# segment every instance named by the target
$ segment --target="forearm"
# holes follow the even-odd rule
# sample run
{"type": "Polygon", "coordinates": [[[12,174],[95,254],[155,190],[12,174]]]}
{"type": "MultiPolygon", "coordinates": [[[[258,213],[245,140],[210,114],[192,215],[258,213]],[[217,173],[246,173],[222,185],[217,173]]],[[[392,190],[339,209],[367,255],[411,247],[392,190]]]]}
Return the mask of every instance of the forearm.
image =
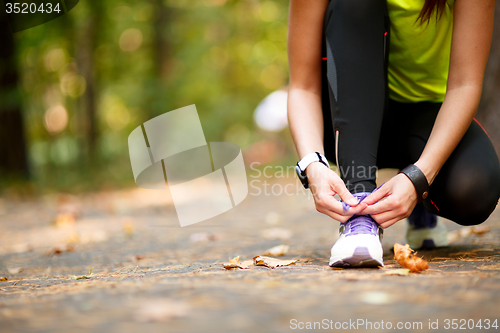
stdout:
{"type": "Polygon", "coordinates": [[[415,164],[423,171],[430,185],[432,183],[442,167],[460,141],[470,125],[476,112],[478,106],[481,93],[481,86],[477,85],[459,87],[448,91],[444,101],[437,117],[430,136],[424,150],[419,159],[415,164]]]}
{"type": "Polygon", "coordinates": [[[288,117],[291,134],[295,144],[299,157],[302,158],[309,153],[316,152],[324,153],[323,148],[323,122],[321,106],[321,96],[314,92],[298,88],[292,86],[289,91],[288,104],[288,117]]]}

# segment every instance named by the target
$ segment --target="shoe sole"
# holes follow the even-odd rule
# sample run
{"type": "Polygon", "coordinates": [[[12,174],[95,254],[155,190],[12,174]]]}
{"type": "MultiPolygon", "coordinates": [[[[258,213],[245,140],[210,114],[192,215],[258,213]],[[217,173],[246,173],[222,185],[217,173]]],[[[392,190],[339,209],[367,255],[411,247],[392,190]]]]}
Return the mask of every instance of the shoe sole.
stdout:
{"type": "Polygon", "coordinates": [[[376,258],[372,257],[367,247],[357,247],[351,257],[347,257],[347,258],[339,256],[333,257],[330,258],[330,267],[342,267],[346,268],[350,267],[355,268],[374,268],[383,266],[383,260],[382,256],[376,258]]]}

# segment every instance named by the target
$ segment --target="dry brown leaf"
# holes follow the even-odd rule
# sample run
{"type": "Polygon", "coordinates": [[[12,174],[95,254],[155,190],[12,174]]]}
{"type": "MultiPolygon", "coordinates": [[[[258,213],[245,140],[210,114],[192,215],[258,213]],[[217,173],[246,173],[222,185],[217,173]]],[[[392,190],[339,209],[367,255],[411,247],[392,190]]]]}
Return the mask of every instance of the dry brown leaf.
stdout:
{"type": "Polygon", "coordinates": [[[12,251],[15,253],[23,253],[28,252],[33,250],[33,246],[31,244],[27,243],[20,243],[22,244],[17,244],[12,247],[12,251]]]}
{"type": "Polygon", "coordinates": [[[239,256],[229,260],[229,262],[225,263],[222,264],[225,269],[232,269],[236,268],[243,269],[247,269],[253,266],[253,260],[246,260],[242,262],[239,261],[239,256]]]}
{"type": "Polygon", "coordinates": [[[392,269],[384,272],[383,274],[386,275],[397,275],[404,276],[409,275],[410,269],[406,268],[401,268],[403,269],[392,269]]]}
{"type": "Polygon", "coordinates": [[[222,239],[222,235],[215,233],[209,233],[203,232],[205,233],[197,233],[190,235],[189,240],[189,241],[194,243],[199,242],[203,242],[216,241],[222,239]]]}
{"type": "Polygon", "coordinates": [[[496,264],[492,265],[483,265],[479,267],[477,267],[477,269],[482,270],[500,270],[500,264],[496,264]]]}
{"type": "Polygon", "coordinates": [[[8,278],[6,277],[0,277],[0,282],[3,281],[8,281],[8,278]]]}
{"type": "Polygon", "coordinates": [[[267,250],[263,255],[266,256],[281,256],[285,255],[288,251],[289,250],[289,246],[287,245],[278,245],[267,250]]]}
{"type": "Polygon", "coordinates": [[[404,245],[404,246],[398,243],[394,244],[394,251],[395,255],[394,257],[402,267],[410,269],[410,272],[419,272],[428,269],[428,262],[419,257],[415,256],[415,251],[410,248],[408,244],[404,245]]]}
{"type": "Polygon", "coordinates": [[[67,244],[65,245],[61,245],[55,246],[50,249],[47,251],[47,255],[60,254],[64,252],[72,252],[74,251],[74,247],[71,245],[67,244]]]}
{"type": "Polygon", "coordinates": [[[75,224],[76,218],[75,220],[75,215],[71,214],[63,213],[57,215],[54,221],[54,224],[58,227],[63,227],[72,226],[75,224]]]}
{"type": "Polygon", "coordinates": [[[133,235],[134,231],[134,226],[132,222],[133,221],[127,220],[123,225],[123,229],[126,235],[131,236],[133,235]]]}
{"type": "Polygon", "coordinates": [[[253,261],[256,266],[265,266],[271,268],[286,266],[294,264],[298,261],[297,259],[287,260],[282,260],[270,257],[264,256],[257,256],[253,258],[253,261]]]}
{"type": "Polygon", "coordinates": [[[490,231],[491,229],[491,227],[489,226],[484,226],[478,225],[480,226],[472,226],[471,229],[471,233],[477,235],[481,235],[485,233],[490,231]]]}
{"type": "Polygon", "coordinates": [[[139,255],[135,255],[129,256],[129,259],[133,262],[137,262],[144,259],[146,257],[143,255],[137,254],[139,255]]]}
{"type": "Polygon", "coordinates": [[[270,239],[279,239],[284,240],[288,239],[292,237],[292,233],[291,230],[280,228],[271,228],[269,229],[265,229],[261,231],[261,235],[263,238],[270,239]]]}
{"type": "Polygon", "coordinates": [[[483,226],[479,225],[481,226],[476,226],[466,227],[456,230],[448,232],[448,241],[451,243],[456,241],[461,238],[465,238],[470,236],[473,235],[482,235],[487,232],[491,230],[491,226],[483,226]]]}
{"type": "Polygon", "coordinates": [[[146,299],[141,303],[139,308],[135,315],[135,320],[141,322],[148,322],[167,321],[173,319],[173,318],[184,317],[188,315],[190,311],[190,307],[188,303],[182,301],[166,299],[146,299]]]}
{"type": "Polygon", "coordinates": [[[24,268],[18,267],[14,268],[8,268],[9,275],[10,274],[16,274],[20,273],[23,269],[24,268]]]}

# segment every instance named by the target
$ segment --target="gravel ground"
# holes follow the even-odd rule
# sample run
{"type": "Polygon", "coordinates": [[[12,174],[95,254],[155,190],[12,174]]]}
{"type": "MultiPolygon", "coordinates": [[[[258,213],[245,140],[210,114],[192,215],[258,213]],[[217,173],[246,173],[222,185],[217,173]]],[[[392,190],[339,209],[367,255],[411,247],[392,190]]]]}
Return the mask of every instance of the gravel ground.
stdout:
{"type": "Polygon", "coordinates": [[[316,331],[438,332],[465,329],[469,331],[499,331],[500,320],[500,209],[496,210],[481,229],[472,230],[445,220],[453,241],[449,247],[432,251],[418,251],[429,263],[429,270],[420,273],[405,275],[389,275],[401,266],[393,259],[392,248],[395,242],[404,243],[405,221],[401,221],[385,231],[383,244],[385,267],[380,269],[333,269],[328,266],[329,251],[337,236],[338,223],[316,212],[312,201],[293,179],[272,179],[267,186],[259,179],[251,185],[248,198],[234,209],[210,220],[184,228],[180,227],[168,192],[138,189],[104,192],[75,196],[58,194],[27,200],[4,198],[0,200],[0,278],[0,332],[288,332],[301,330],[316,331]],[[254,266],[249,269],[225,270],[221,264],[236,256],[246,260],[265,253],[267,249],[280,244],[289,245],[289,251],[282,259],[299,259],[294,265],[273,268],[254,266]],[[289,195],[279,192],[287,188],[289,195]]]}

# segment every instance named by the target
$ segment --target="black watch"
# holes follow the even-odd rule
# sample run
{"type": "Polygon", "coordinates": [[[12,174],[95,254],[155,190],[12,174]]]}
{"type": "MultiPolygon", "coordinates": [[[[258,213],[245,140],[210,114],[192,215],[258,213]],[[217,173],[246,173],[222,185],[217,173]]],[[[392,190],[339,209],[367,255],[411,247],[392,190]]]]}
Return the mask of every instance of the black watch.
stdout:
{"type": "Polygon", "coordinates": [[[304,188],[308,189],[309,185],[307,177],[305,171],[308,166],[312,163],[315,162],[319,162],[323,164],[327,167],[330,168],[329,164],[325,156],[317,152],[307,154],[304,158],[297,162],[296,167],[295,165],[295,170],[299,179],[304,187],[304,188]]]}

